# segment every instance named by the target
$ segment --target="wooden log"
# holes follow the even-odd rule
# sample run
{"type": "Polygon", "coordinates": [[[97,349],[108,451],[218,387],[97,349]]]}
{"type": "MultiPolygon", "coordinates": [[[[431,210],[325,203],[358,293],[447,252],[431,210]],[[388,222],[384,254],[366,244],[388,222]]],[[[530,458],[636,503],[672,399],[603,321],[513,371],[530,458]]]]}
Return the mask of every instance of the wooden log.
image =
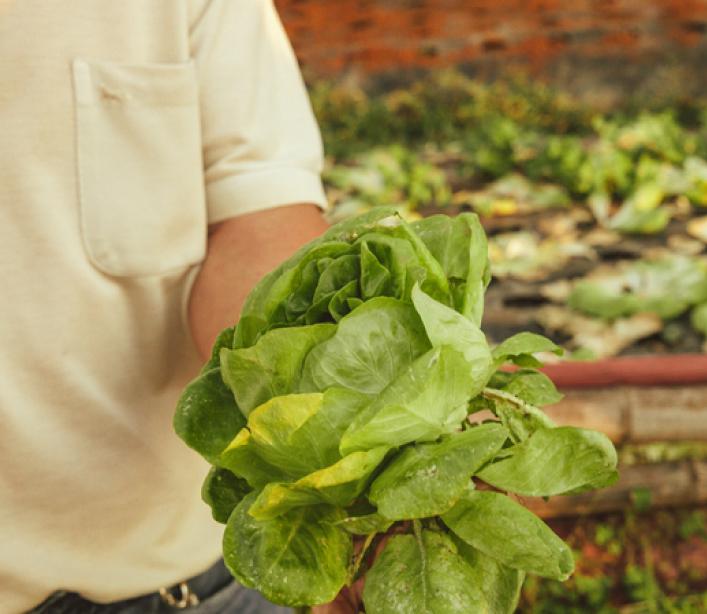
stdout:
{"type": "Polygon", "coordinates": [[[593,390],[575,390],[565,391],[566,397],[557,404],[544,408],[548,415],[560,425],[570,425],[598,430],[610,437],[614,442],[687,441],[707,441],[707,384],[676,387],[632,387],[624,386],[593,390]]]}
{"type": "Polygon", "coordinates": [[[561,426],[575,426],[597,430],[605,434],[615,442],[625,441],[630,432],[629,417],[630,398],[626,388],[616,388],[612,389],[565,391],[565,396],[559,403],[543,408],[551,419],[561,426]]]}
{"type": "Polygon", "coordinates": [[[694,505],[707,503],[707,461],[690,460],[674,462],[629,466],[620,469],[620,479],[615,485],[601,490],[578,495],[553,497],[546,502],[540,498],[518,497],[519,501],[535,513],[544,518],[575,516],[619,511],[637,505],[636,493],[649,494],[650,508],[694,505]]]}
{"type": "Polygon", "coordinates": [[[694,386],[646,388],[635,387],[629,389],[629,426],[628,439],[633,442],[691,440],[707,440],[707,385],[694,386]]]}

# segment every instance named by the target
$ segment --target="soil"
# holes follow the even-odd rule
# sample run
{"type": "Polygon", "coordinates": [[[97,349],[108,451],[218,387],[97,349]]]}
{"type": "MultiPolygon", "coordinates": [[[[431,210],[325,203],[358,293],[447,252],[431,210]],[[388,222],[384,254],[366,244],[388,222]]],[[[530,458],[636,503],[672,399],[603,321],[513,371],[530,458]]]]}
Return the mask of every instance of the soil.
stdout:
{"type": "MultiPolygon", "coordinates": [[[[704,211],[693,211],[689,209],[679,214],[663,232],[653,235],[623,236],[611,243],[593,245],[597,258],[572,257],[558,270],[548,271],[536,279],[526,280],[509,277],[493,279],[487,291],[484,330],[493,341],[497,342],[524,330],[545,334],[559,344],[568,343],[568,337],[543,328],[533,316],[538,308],[552,303],[540,293],[543,285],[560,280],[572,280],[586,275],[601,265],[639,259],[652,251],[662,249],[674,252],[682,250],[687,242],[699,248],[699,242],[687,236],[686,225],[693,215],[704,215],[704,211]]],[[[489,238],[502,233],[531,230],[538,233],[541,239],[566,240],[569,234],[576,243],[584,243],[599,229],[584,207],[575,206],[570,209],[552,209],[528,214],[481,218],[489,238]]],[[[654,354],[679,354],[703,352],[704,337],[690,326],[688,311],[680,317],[667,323],[662,331],[641,340],[621,351],[619,355],[654,354]]],[[[462,209],[426,209],[420,213],[426,216],[436,213],[454,214],[462,211],[462,209]]],[[[706,246],[702,244],[701,250],[691,255],[704,254],[706,246]]]]}
{"type": "Polygon", "coordinates": [[[564,583],[528,578],[518,612],[528,614],[569,612],[699,612],[704,610],[680,603],[690,596],[701,603],[707,596],[707,506],[693,508],[650,511],[628,510],[619,514],[555,520],[548,523],[573,549],[576,555],[576,571],[574,577],[564,583]],[[642,602],[645,609],[626,606],[642,602]]]}

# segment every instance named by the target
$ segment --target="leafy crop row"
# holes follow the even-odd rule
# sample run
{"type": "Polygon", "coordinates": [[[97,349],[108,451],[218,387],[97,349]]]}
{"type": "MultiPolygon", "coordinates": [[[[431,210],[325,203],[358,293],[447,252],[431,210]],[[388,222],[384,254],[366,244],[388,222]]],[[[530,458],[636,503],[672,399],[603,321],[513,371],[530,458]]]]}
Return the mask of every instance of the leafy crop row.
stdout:
{"type": "Polygon", "coordinates": [[[409,211],[452,204],[468,205],[481,213],[503,212],[509,201],[541,208],[581,202],[591,210],[599,222],[620,232],[646,234],[662,231],[671,219],[674,199],[683,198],[696,207],[707,207],[707,109],[695,104],[688,115],[671,108],[647,112],[602,115],[542,85],[519,81],[484,85],[452,72],[413,84],[407,89],[371,96],[354,89],[317,84],[312,87],[314,107],[321,124],[326,148],[332,163],[326,176],[334,201],[357,213],[375,204],[395,204],[409,211]],[[504,185],[518,172],[530,181],[524,195],[504,194],[504,185]],[[503,181],[496,187],[488,185],[497,180],[503,181]]]}

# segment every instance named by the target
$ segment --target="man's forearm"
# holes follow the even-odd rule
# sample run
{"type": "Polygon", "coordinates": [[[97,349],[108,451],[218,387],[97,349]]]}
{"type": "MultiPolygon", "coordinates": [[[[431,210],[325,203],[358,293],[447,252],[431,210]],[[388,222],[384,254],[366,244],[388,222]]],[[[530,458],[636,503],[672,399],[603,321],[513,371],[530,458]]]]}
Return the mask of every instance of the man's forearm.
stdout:
{"type": "Polygon", "coordinates": [[[328,227],[316,205],[302,204],[281,207],[231,218],[210,228],[207,256],[193,287],[189,305],[189,322],[196,347],[204,358],[209,357],[212,344],[220,331],[236,322],[246,296],[260,279],[303,245],[321,234],[328,227]]]}

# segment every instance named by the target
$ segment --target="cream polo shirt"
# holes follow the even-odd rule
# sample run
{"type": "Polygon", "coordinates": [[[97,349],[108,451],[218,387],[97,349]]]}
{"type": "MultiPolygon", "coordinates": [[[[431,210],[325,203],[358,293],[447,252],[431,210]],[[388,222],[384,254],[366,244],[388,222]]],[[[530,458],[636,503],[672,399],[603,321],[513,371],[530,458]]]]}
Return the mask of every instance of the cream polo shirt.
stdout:
{"type": "Polygon", "coordinates": [[[116,600],[148,592],[204,571],[219,557],[221,529],[198,496],[207,466],[173,434],[171,422],[178,393],[201,366],[186,328],[184,310],[191,282],[206,249],[207,223],[272,206],[305,201],[325,204],[320,182],[321,142],[292,52],[270,0],[0,0],[0,279],[2,284],[0,330],[0,613],[11,614],[30,608],[58,589],[77,591],[96,601],[116,600]]]}

